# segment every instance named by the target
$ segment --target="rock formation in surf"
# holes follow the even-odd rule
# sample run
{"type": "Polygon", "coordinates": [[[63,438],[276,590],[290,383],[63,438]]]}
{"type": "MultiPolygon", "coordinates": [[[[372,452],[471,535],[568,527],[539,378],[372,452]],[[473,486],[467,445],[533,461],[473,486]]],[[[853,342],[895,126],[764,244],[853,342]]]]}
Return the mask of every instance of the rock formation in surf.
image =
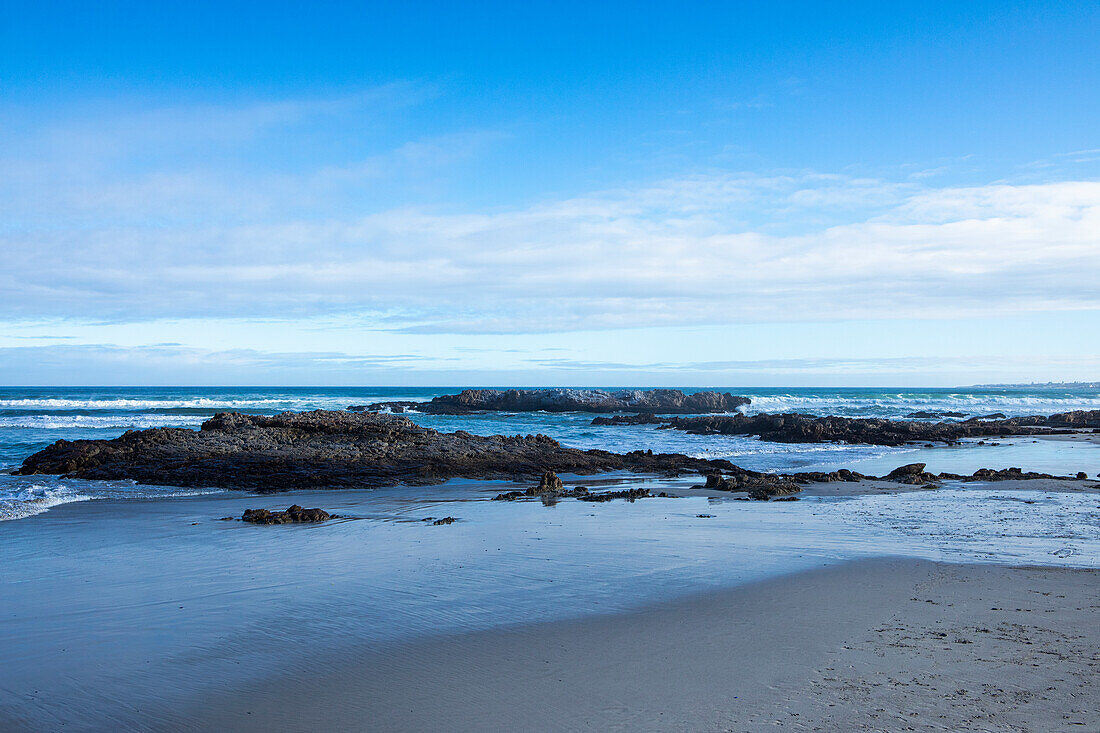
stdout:
{"type": "Polygon", "coordinates": [[[560,412],[592,412],[603,413],[629,411],[644,413],[677,414],[693,414],[730,412],[750,403],[749,398],[711,391],[688,394],[672,389],[606,391],[595,389],[511,389],[507,390],[469,389],[454,395],[438,396],[427,402],[394,401],[348,407],[352,411],[372,411],[389,410],[395,413],[409,408],[432,414],[463,414],[486,411],[526,412],[533,411],[560,412]]]}
{"type": "Polygon", "coordinates": [[[88,479],[130,479],[147,484],[270,490],[315,487],[367,487],[397,484],[427,485],[453,478],[509,479],[541,475],[545,470],[585,474],[615,470],[671,474],[707,470],[743,470],[724,460],[711,461],[682,455],[635,451],[626,454],[567,448],[545,435],[479,437],[463,431],[443,433],[417,425],[403,416],[320,410],[267,416],[220,413],[202,424],[201,429],[161,428],[132,431],[112,440],[61,440],[25,459],[19,474],[59,474],[88,479]]]}
{"type": "MultiPolygon", "coordinates": [[[[822,417],[798,413],[745,415],[741,414],[673,417],[659,421],[662,428],[682,430],[693,434],[754,435],[772,442],[797,443],[844,442],[896,446],[914,442],[956,442],[963,438],[998,436],[1055,434],[1100,428],[1100,409],[1062,413],[1049,416],[1034,416],[993,419],[974,418],[959,422],[937,422],[898,420],[875,418],[822,417]]],[[[593,425],[635,424],[631,418],[620,421],[595,417],[593,425]]]]}

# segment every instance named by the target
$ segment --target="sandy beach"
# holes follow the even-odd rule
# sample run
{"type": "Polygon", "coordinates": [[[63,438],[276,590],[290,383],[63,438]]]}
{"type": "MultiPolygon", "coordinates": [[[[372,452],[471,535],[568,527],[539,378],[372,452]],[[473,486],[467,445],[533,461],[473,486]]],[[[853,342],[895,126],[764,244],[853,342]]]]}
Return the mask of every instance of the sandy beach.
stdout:
{"type": "MultiPolygon", "coordinates": [[[[606,502],[490,501],[506,484],[459,481],[419,495],[406,489],[292,492],[271,497],[231,491],[166,499],[105,499],[64,504],[32,517],[2,524],[5,644],[0,649],[0,730],[160,731],[281,730],[754,730],[928,730],[1033,731],[1097,729],[1097,691],[1088,684],[1097,671],[1097,494],[1088,480],[1032,487],[979,485],[857,495],[806,495],[798,502],[739,501],[728,495],[606,502]],[[326,507],[343,518],[317,525],[259,527],[222,519],[253,507],[291,504],[326,507]],[[426,518],[456,516],[452,525],[434,526],[426,518]]],[[[638,485],[639,477],[618,475],[598,484],[602,489],[638,485]]],[[[641,483],[656,491],[676,483],[641,483]]]]}
{"type": "Polygon", "coordinates": [[[311,674],[279,676],[195,702],[178,721],[196,730],[487,730],[942,731],[1087,731],[1100,729],[1100,653],[1100,575],[1097,571],[957,565],[902,559],[879,559],[802,573],[623,614],[438,638],[395,647],[351,649],[336,657],[311,660],[311,674]]]}

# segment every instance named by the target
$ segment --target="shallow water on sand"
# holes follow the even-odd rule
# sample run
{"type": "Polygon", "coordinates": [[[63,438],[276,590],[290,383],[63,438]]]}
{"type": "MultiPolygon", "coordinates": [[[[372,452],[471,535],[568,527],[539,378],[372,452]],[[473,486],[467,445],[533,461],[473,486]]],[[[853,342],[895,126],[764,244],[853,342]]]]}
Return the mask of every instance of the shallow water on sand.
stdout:
{"type": "MultiPolygon", "coordinates": [[[[794,503],[759,503],[697,497],[594,504],[567,499],[548,507],[536,501],[492,502],[488,498],[508,485],[452,482],[420,497],[403,490],[307,492],[261,497],[232,492],[164,500],[103,500],[70,505],[1,527],[4,641],[0,648],[0,718],[32,728],[144,720],[142,709],[274,672],[292,670],[312,655],[358,644],[379,645],[424,636],[621,611],[645,604],[861,557],[903,555],[943,560],[1086,567],[1100,566],[1100,498],[1097,494],[999,490],[993,486],[847,498],[806,498],[794,503]],[[238,515],[248,506],[282,506],[293,502],[325,508],[349,517],[320,525],[259,527],[217,518],[238,515]],[[456,516],[453,525],[433,526],[424,518],[456,516]]],[[[623,485],[639,485],[635,477],[622,477],[623,485]]]]}

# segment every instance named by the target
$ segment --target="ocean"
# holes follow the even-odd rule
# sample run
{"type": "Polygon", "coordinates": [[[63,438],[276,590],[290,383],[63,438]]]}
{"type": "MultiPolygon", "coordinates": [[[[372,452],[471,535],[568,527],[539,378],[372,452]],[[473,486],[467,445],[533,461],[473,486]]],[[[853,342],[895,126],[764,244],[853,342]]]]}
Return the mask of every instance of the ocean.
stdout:
{"type": "MultiPolygon", "coordinates": [[[[807,493],[797,502],[754,502],[711,496],[605,502],[489,501],[496,492],[524,487],[524,483],[454,480],[438,486],[296,491],[271,496],[211,487],[187,489],[1,473],[0,483],[0,605],[0,728],[19,730],[199,730],[182,712],[207,705],[212,696],[285,675],[309,681],[331,660],[368,653],[401,655],[402,644],[494,629],[621,613],[658,603],[866,558],[905,557],[956,563],[988,563],[1068,569],[1100,567],[1100,504],[1092,482],[1073,482],[1057,489],[945,481],[942,489],[848,496],[807,493]],[[229,520],[251,507],[282,508],[292,503],[326,508],[341,518],[317,524],[263,527],[229,520]],[[458,521],[441,527],[424,520],[448,516],[458,521]]],[[[593,428],[590,415],[541,413],[433,416],[411,411],[408,418],[435,428],[483,433],[546,433],[569,445],[625,450],[646,448],[725,457],[759,470],[851,466],[870,474],[920,459],[936,471],[1015,466],[1055,473],[1100,472],[1100,445],[1089,440],[1017,439],[936,449],[774,444],[743,437],[690,435],[649,426],[593,428]]],[[[129,429],[174,425],[193,428],[220,409],[264,412],[344,407],[382,400],[424,400],[454,390],[391,388],[9,388],[0,390],[0,461],[9,472],[32,452],[58,439],[114,437],[129,429]]],[[[731,389],[754,399],[749,409],[898,417],[917,410],[1020,414],[1098,407],[1100,395],[1088,389],[885,390],[731,389]]],[[[593,488],[649,487],[651,493],[692,484],[698,477],[671,479],[613,473],[583,480],[593,488]]]]}
{"type": "MultiPolygon", "coordinates": [[[[233,387],[0,387],[0,520],[25,518],[65,503],[102,499],[141,499],[180,496],[219,491],[214,486],[199,490],[135,485],[131,482],[77,481],[44,476],[18,477],[10,474],[29,455],[55,441],[115,437],[127,430],[171,426],[194,428],[217,412],[230,410],[261,414],[318,409],[333,409],[388,400],[423,400],[457,391],[453,388],[359,387],[300,388],[233,387]]],[[[590,413],[491,413],[463,416],[429,415],[411,411],[406,416],[423,425],[444,431],[465,430],[479,435],[545,433],[569,446],[622,452],[641,449],[727,459],[753,470],[774,471],[853,468],[869,473],[922,459],[934,469],[955,471],[1014,466],[1053,473],[1100,470],[1094,446],[1015,439],[984,450],[965,447],[960,450],[821,444],[778,444],[741,436],[695,436],[648,426],[593,427],[590,413]]],[[[751,397],[747,412],[799,412],[822,415],[901,418],[914,411],[953,411],[971,416],[999,412],[1009,415],[1048,414],[1071,410],[1100,408],[1100,390],[1095,387],[1046,385],[1042,386],[918,389],[850,388],[713,388],[751,397]]]]}

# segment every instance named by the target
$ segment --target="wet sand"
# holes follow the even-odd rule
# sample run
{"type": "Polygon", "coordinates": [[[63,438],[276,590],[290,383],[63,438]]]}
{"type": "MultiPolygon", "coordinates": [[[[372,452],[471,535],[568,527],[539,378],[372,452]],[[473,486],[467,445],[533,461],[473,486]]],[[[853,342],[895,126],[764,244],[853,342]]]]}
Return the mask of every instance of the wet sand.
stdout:
{"type": "Polygon", "coordinates": [[[1100,623],[1100,571],[943,564],[909,559],[877,559],[806,572],[621,614],[451,636],[391,647],[349,649],[337,656],[313,660],[312,673],[279,676],[193,702],[177,721],[198,730],[379,730],[412,731],[562,730],[1023,731],[1100,730],[1100,623]]]}
{"type": "MultiPolygon", "coordinates": [[[[510,486],[458,481],[417,493],[402,489],[294,492],[270,497],[228,492],[164,500],[107,499],[66,504],[27,519],[0,523],[0,730],[614,730],[768,730],[777,719],[806,730],[893,730],[903,707],[958,731],[976,714],[976,730],[1058,730],[1051,710],[1097,709],[1095,690],[1077,685],[1081,674],[1096,672],[1097,570],[1100,560],[1100,500],[1089,480],[1025,489],[997,484],[888,492],[876,489],[861,496],[812,496],[790,503],[739,501],[726,495],[602,503],[487,500],[510,486]],[[316,525],[260,527],[219,520],[256,506],[282,508],[291,503],[328,508],[346,518],[316,525]],[[426,518],[458,516],[453,525],[434,527],[426,518]],[[1008,563],[1051,569],[1015,570],[1008,563]]],[[[642,485],[655,492],[687,483],[621,475],[585,482],[600,489],[642,485]]]]}

